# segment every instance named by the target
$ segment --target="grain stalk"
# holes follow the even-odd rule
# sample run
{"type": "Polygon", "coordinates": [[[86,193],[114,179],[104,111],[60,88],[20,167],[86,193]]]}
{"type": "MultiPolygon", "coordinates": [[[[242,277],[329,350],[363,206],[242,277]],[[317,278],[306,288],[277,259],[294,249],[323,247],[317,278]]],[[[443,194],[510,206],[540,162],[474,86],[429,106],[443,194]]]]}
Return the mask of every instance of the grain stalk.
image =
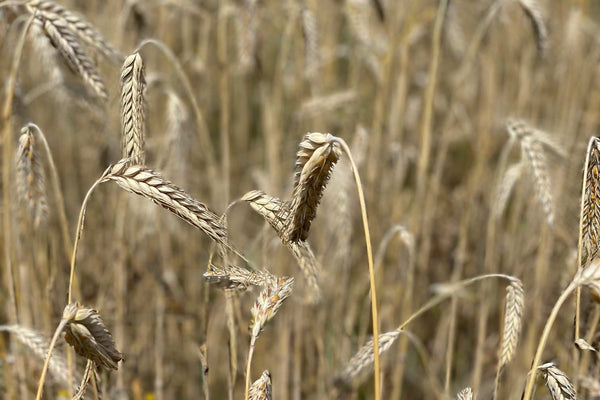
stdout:
{"type": "Polygon", "coordinates": [[[234,309],[235,292],[228,290],[225,293],[226,308],[225,310],[227,323],[226,321],[228,336],[228,347],[229,351],[228,364],[228,396],[229,400],[233,400],[235,395],[235,386],[238,369],[238,360],[237,362],[238,355],[237,351],[238,347],[234,309]]]}
{"type": "Polygon", "coordinates": [[[538,343],[534,358],[531,365],[531,369],[528,376],[524,393],[522,400],[532,400],[534,383],[536,375],[543,353],[547,341],[551,330],[560,309],[569,296],[579,287],[584,286],[588,286],[594,295],[600,294],[600,259],[595,259],[579,269],[572,280],[567,287],[561,294],[555,304],[547,320],[543,331],[538,343]]]}
{"type": "Polygon", "coordinates": [[[99,179],[95,181],[86,194],[83,201],[80,211],[77,225],[75,233],[75,238],[73,246],[73,250],[71,256],[71,261],[69,282],[67,304],[71,304],[72,298],[73,285],[75,277],[75,272],[77,253],[79,241],[83,230],[85,215],[87,208],[87,204],[93,192],[98,185],[103,182],[103,180],[109,173],[111,167],[108,167],[99,179]]]}
{"type": "Polygon", "coordinates": [[[439,65],[442,30],[444,18],[448,4],[448,0],[441,0],[439,5],[438,12],[435,22],[432,38],[431,60],[429,65],[428,82],[423,100],[424,104],[421,131],[421,141],[420,152],[417,167],[417,204],[421,204],[424,198],[426,189],[426,177],[431,151],[431,138],[433,110],[433,104],[437,83],[437,73],[439,65]]]}
{"type": "MultiPolygon", "coordinates": [[[[12,214],[11,202],[12,198],[11,185],[13,153],[12,122],[12,104],[15,91],[15,87],[24,45],[27,34],[35,18],[35,14],[25,21],[25,23],[15,47],[10,70],[7,80],[5,101],[3,105],[1,119],[2,124],[3,154],[2,170],[3,210],[3,232],[4,254],[5,261],[4,266],[8,288],[8,315],[10,323],[19,324],[19,316],[17,307],[16,286],[12,262],[12,229],[11,218],[12,214]]],[[[17,371],[22,383],[20,388],[21,396],[25,396],[25,368],[22,360],[17,360],[17,371]]]]}
{"type": "Polygon", "coordinates": [[[194,110],[196,122],[198,129],[200,142],[207,160],[208,176],[209,181],[213,182],[217,182],[217,175],[215,158],[207,124],[193,91],[191,83],[174,53],[163,43],[154,39],[146,39],[139,44],[135,51],[140,52],[146,45],[152,45],[158,48],[169,61],[174,68],[178,78],[183,86],[192,104],[194,110]]]}
{"type": "Polygon", "coordinates": [[[377,299],[373,258],[368,220],[365,201],[360,177],[349,147],[343,139],[337,137],[333,137],[334,142],[338,143],[349,159],[352,167],[358,194],[360,205],[366,245],[368,261],[371,299],[371,308],[373,328],[374,365],[374,396],[375,400],[380,400],[380,379],[379,375],[380,371],[379,348],[379,327],[377,299]]]}
{"type": "MultiPolygon", "coordinates": [[[[65,335],[65,339],[75,350],[80,355],[86,358],[94,364],[111,369],[118,369],[117,363],[123,359],[122,354],[116,349],[111,335],[98,313],[93,309],[81,306],[79,303],[70,303],[64,308],[61,320],[55,331],[49,346],[39,382],[37,391],[36,400],[41,400],[46,374],[49,367],[53,349],[63,329],[66,331],[65,335]]],[[[86,370],[90,367],[89,362],[84,375],[84,381],[89,371],[86,370]]],[[[82,396],[81,388],[75,396],[82,396]]]]}
{"type": "MultiPolygon", "coordinates": [[[[405,328],[416,319],[442,302],[447,299],[453,297],[459,292],[476,283],[490,279],[500,279],[508,281],[510,286],[520,285],[520,281],[516,278],[512,276],[503,274],[487,274],[460,281],[447,284],[438,285],[439,294],[424,304],[415,312],[392,332],[402,333],[406,332],[405,328]]],[[[363,362],[348,363],[356,366],[360,364],[360,369],[363,369],[376,359],[377,354],[386,350],[382,345],[383,350],[379,350],[375,351],[374,340],[372,344],[365,345],[360,356],[356,355],[356,360],[367,360],[363,362]]],[[[387,335],[386,340],[391,338],[389,331],[388,333],[382,335],[387,335]]],[[[356,369],[352,368],[347,371],[353,371],[356,369]]],[[[352,376],[354,376],[355,372],[352,372],[352,376]]]]}
{"type": "Polygon", "coordinates": [[[262,290],[254,304],[251,311],[252,315],[251,334],[250,344],[246,369],[245,400],[249,400],[249,393],[251,378],[251,364],[255,348],[256,341],[265,325],[274,317],[283,303],[291,293],[294,283],[294,278],[286,277],[275,279],[273,282],[262,290]]]}
{"type": "Polygon", "coordinates": [[[510,283],[519,280],[512,276],[504,274],[486,274],[446,285],[440,285],[441,293],[428,301],[423,305],[406,320],[395,329],[402,330],[416,319],[426,312],[430,310],[448,298],[463,290],[473,284],[490,279],[501,279],[506,280],[510,283]]]}
{"type": "Polygon", "coordinates": [[[81,382],[77,391],[71,399],[72,400],[78,400],[83,399],[89,382],[92,377],[94,373],[94,364],[92,360],[87,360],[86,367],[81,382]]]}
{"type": "Polygon", "coordinates": [[[218,10],[217,31],[217,60],[219,64],[219,99],[220,103],[219,112],[219,116],[221,151],[221,172],[224,194],[224,204],[229,203],[230,180],[231,170],[230,129],[230,83],[228,62],[227,45],[228,34],[227,29],[228,15],[227,8],[222,1],[218,10]]]}
{"type": "Polygon", "coordinates": [[[46,375],[50,362],[52,352],[61,333],[65,326],[67,325],[68,319],[62,318],[54,333],[48,348],[47,353],[43,367],[41,373],[37,389],[36,400],[41,400],[42,398],[44,384],[46,375]]]}
{"type": "Polygon", "coordinates": [[[30,123],[26,126],[35,129],[44,147],[51,173],[53,190],[55,197],[56,207],[57,207],[63,242],[66,257],[69,258],[71,254],[72,244],[70,233],[69,234],[68,221],[66,215],[66,208],[63,193],[60,185],[60,181],[54,159],[45,136],[41,129],[35,123],[30,123]]]}

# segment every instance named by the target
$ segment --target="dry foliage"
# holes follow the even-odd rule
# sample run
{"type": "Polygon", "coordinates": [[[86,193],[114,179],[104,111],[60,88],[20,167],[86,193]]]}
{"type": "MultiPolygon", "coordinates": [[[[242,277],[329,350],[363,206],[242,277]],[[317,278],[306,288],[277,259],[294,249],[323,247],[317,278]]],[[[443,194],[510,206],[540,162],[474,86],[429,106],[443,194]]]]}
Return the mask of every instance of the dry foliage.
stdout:
{"type": "MultiPolygon", "coordinates": [[[[598,394],[597,319],[593,295],[599,295],[600,141],[592,136],[600,131],[599,61],[600,8],[593,2],[522,0],[453,1],[363,0],[328,1],[79,1],[9,0],[0,4],[0,67],[2,79],[0,148],[2,152],[0,325],[0,399],[33,399],[41,365],[67,296],[92,307],[69,316],[68,337],[91,362],[76,356],[70,381],[61,335],[49,361],[44,398],[93,397],[91,369],[102,366],[102,398],[237,399],[260,371],[271,370],[276,398],[373,399],[373,343],[367,340],[373,328],[365,240],[350,157],[341,154],[340,138],[349,144],[361,180],[375,260],[375,281],[382,349],[381,393],[389,399],[449,399],[467,385],[457,398],[521,399],[528,372],[549,316],[553,317],[539,360],[555,360],[578,385],[578,399],[589,400],[598,394]],[[229,207],[242,199],[274,229],[280,241],[250,211],[229,207]],[[91,308],[100,309],[116,342],[116,348],[91,308]],[[145,199],[125,196],[112,186],[92,183],[112,181],[145,199]],[[482,274],[494,274],[509,287],[482,284],[482,274]],[[43,127],[46,137],[28,129],[18,131],[30,120],[43,127]],[[184,221],[173,218],[146,201],[152,200],[184,221]],[[127,363],[119,365],[120,350],[127,354],[127,363]]],[[[548,364],[541,369],[554,397],[572,398],[567,378],[548,364]]],[[[548,397],[538,376],[537,398],[548,397]]],[[[259,379],[263,396],[267,377],[259,379]]]]}

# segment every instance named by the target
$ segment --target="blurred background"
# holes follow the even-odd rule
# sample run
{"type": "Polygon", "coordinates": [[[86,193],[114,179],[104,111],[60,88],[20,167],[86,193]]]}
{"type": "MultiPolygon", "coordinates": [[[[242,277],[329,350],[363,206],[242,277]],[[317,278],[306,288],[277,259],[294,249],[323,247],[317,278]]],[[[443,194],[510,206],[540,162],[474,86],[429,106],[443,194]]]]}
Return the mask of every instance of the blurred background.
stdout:
{"type": "MultiPolygon", "coordinates": [[[[514,360],[503,370],[497,398],[519,399],[543,327],[552,306],[576,270],[582,172],[589,138],[597,133],[600,120],[600,3],[594,1],[336,0],[124,1],[72,0],[59,3],[86,18],[125,56],[130,54],[146,39],[156,39],[140,48],[146,72],[146,163],[220,215],[231,202],[254,188],[287,200],[291,195],[296,150],[306,132],[329,132],[349,142],[363,182],[374,250],[381,332],[392,331],[435,294],[431,285],[492,273],[508,274],[524,281],[525,309],[521,338],[514,360]],[[525,141],[509,135],[505,123],[510,117],[526,121],[537,144],[538,169],[532,168],[525,141]]],[[[111,183],[98,186],[90,201],[78,253],[76,300],[98,310],[126,358],[119,371],[101,374],[104,399],[203,399],[205,378],[211,399],[242,398],[249,337],[250,309],[258,292],[228,293],[206,284],[203,276],[213,249],[207,237],[144,198],[128,195],[111,183]]],[[[35,227],[13,189],[2,239],[15,280],[18,320],[11,317],[5,258],[0,323],[27,326],[51,337],[66,303],[72,241],[83,197],[109,164],[121,159],[119,64],[86,47],[109,93],[106,102],[98,98],[53,49],[40,31],[31,28],[21,57],[12,105],[11,145],[15,151],[21,127],[31,121],[40,127],[49,142],[64,197],[68,235],[61,224],[47,158],[41,152],[46,178],[48,215],[35,227]]],[[[356,189],[345,155],[335,168],[308,238],[320,265],[321,301],[310,304],[304,276],[275,232],[243,201],[231,207],[227,221],[231,240],[250,260],[278,275],[296,276],[295,291],[259,338],[252,366],[253,380],[265,369],[271,370],[274,399],[368,399],[373,397],[372,373],[339,383],[349,358],[368,340],[371,329],[367,258],[356,189]]],[[[482,398],[492,398],[502,328],[506,281],[491,280],[466,289],[406,326],[412,337],[402,336],[382,357],[383,399],[450,399],[468,385],[482,398]]],[[[596,353],[576,351],[573,342],[574,301],[568,301],[559,314],[542,360],[553,361],[575,382],[583,399],[600,394],[596,353]]],[[[0,387],[3,398],[33,398],[42,363],[8,333],[0,337],[0,387]]],[[[17,42],[29,13],[22,6],[0,7],[0,68],[4,95],[17,42]]],[[[598,305],[583,291],[581,335],[597,348],[598,305]]],[[[65,396],[65,384],[50,378],[46,398],[65,396]]],[[[4,187],[14,188],[14,166],[5,164],[4,187]]],[[[548,396],[539,380],[538,397],[548,396]]]]}

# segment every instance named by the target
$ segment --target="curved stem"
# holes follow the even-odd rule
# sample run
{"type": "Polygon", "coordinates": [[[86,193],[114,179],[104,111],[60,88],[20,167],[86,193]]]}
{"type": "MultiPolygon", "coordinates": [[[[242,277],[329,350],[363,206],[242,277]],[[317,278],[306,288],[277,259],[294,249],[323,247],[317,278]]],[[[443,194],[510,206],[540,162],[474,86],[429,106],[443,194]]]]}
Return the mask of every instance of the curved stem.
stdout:
{"type": "Polygon", "coordinates": [[[572,281],[571,283],[563,292],[555,304],[550,315],[547,320],[534,357],[530,371],[528,375],[525,391],[522,400],[531,400],[533,392],[533,388],[535,380],[537,368],[541,360],[542,354],[551,329],[554,322],[562,305],[565,301],[579,285],[572,281]]]}
{"type": "Polygon", "coordinates": [[[405,321],[397,327],[398,330],[403,329],[409,324],[417,318],[457,292],[465,288],[470,285],[483,280],[491,278],[496,278],[505,279],[509,281],[514,281],[517,279],[509,275],[501,274],[488,274],[479,276],[465,280],[456,283],[452,289],[431,299],[405,321]]]}
{"type": "Polygon", "coordinates": [[[254,336],[251,340],[248,356],[248,359],[246,369],[245,393],[245,400],[249,400],[249,392],[251,377],[250,379],[251,367],[251,363],[254,351],[255,345],[255,340],[254,336]]]}
{"type": "Polygon", "coordinates": [[[169,48],[163,43],[155,39],[144,39],[139,45],[135,51],[140,52],[145,45],[154,45],[167,57],[175,69],[179,79],[183,85],[190,100],[192,102],[199,131],[199,138],[205,154],[207,158],[209,177],[212,181],[216,182],[216,163],[212,145],[210,140],[208,128],[207,124],[193,92],[191,83],[189,80],[177,58],[169,48]]]}
{"type": "Polygon", "coordinates": [[[15,286],[11,260],[11,210],[11,193],[10,186],[11,180],[12,151],[13,153],[11,123],[12,105],[18,70],[27,33],[36,15],[32,15],[25,24],[18,42],[15,48],[10,73],[8,76],[5,100],[2,111],[3,139],[3,168],[2,172],[3,188],[3,218],[4,240],[5,266],[8,277],[9,294],[11,299],[11,309],[13,323],[18,323],[17,317],[18,315],[15,294],[15,286]]]}
{"type": "Polygon", "coordinates": [[[427,185],[426,176],[431,154],[431,137],[433,113],[433,105],[437,83],[437,78],[439,63],[442,33],[443,23],[449,0],[441,0],[439,5],[436,19],[434,25],[434,29],[432,37],[432,43],[431,56],[428,74],[428,81],[423,100],[423,110],[421,132],[421,141],[420,152],[417,164],[417,180],[418,184],[417,193],[417,201],[423,200],[427,185]]]}
{"type": "Polygon", "coordinates": [[[92,193],[97,186],[102,183],[104,178],[105,178],[110,167],[109,167],[102,176],[102,177],[95,182],[88,191],[83,201],[78,220],[78,224],[76,229],[76,233],[71,260],[70,276],[69,281],[68,295],[68,299],[67,304],[70,304],[72,301],[72,288],[74,280],[76,260],[79,240],[82,232],[83,231],[83,227],[87,205],[87,203],[92,193]]]}
{"type": "Polygon", "coordinates": [[[436,394],[436,398],[443,398],[443,389],[434,372],[431,367],[430,359],[429,358],[426,347],[418,337],[418,336],[411,332],[406,330],[400,330],[399,332],[408,338],[412,344],[416,351],[420,359],[424,369],[432,386],[430,389],[436,394]]]}
{"type": "Polygon", "coordinates": [[[53,349],[63,329],[66,325],[68,321],[67,319],[62,319],[55,331],[51,341],[45,361],[43,367],[38,385],[38,388],[36,396],[36,400],[41,400],[42,396],[44,383],[49,364],[53,349]]]}
{"type": "Polygon", "coordinates": [[[68,228],[68,224],[66,215],[64,199],[60,185],[60,182],[55,163],[47,141],[41,129],[35,123],[29,123],[28,125],[36,130],[44,146],[47,156],[48,162],[52,176],[52,180],[53,188],[56,199],[57,206],[65,250],[68,259],[71,254],[72,244],[68,228]]]}
{"type": "Polygon", "coordinates": [[[352,157],[351,152],[346,142],[342,138],[334,137],[334,142],[338,143],[347,155],[350,161],[355,179],[360,204],[366,244],[368,261],[371,298],[371,306],[373,325],[374,364],[374,389],[375,391],[374,400],[380,400],[380,383],[379,336],[379,326],[377,302],[374,267],[370,235],[364,195],[360,178],[356,165],[352,157]]]}
{"type": "MultiPolygon", "coordinates": [[[[3,106],[1,118],[3,143],[2,180],[3,202],[3,223],[3,237],[4,255],[5,261],[4,266],[8,290],[9,303],[7,312],[10,321],[15,324],[19,324],[19,317],[17,305],[16,288],[15,278],[13,274],[12,257],[12,226],[11,219],[12,213],[11,202],[12,196],[11,185],[12,179],[13,143],[11,118],[12,114],[12,106],[16,82],[25,41],[29,30],[35,17],[35,12],[25,23],[18,41],[15,47],[10,72],[6,81],[6,95],[3,106]]],[[[17,371],[17,375],[23,383],[20,385],[21,396],[25,395],[25,387],[24,383],[25,373],[25,367],[22,360],[17,360],[16,367],[17,371]]]]}

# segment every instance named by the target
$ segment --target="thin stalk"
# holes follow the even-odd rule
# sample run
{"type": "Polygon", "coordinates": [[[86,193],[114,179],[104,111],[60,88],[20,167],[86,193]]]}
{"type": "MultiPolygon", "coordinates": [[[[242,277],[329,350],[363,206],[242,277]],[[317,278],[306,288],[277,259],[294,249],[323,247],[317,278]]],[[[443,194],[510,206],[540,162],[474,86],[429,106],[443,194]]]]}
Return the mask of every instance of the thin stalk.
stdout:
{"type": "Polygon", "coordinates": [[[105,178],[107,174],[110,169],[110,166],[97,181],[91,186],[86,195],[83,201],[78,220],[77,228],[76,229],[76,233],[71,260],[70,275],[69,281],[68,298],[67,304],[71,304],[72,300],[72,288],[74,280],[75,273],[75,269],[78,246],[81,234],[82,234],[87,204],[92,193],[97,186],[101,183],[103,178],[105,178]]]}
{"type": "Polygon", "coordinates": [[[255,347],[255,343],[256,339],[253,337],[251,340],[248,356],[247,364],[246,369],[245,392],[245,400],[249,400],[249,392],[251,377],[250,379],[251,369],[251,363],[255,347]]]}
{"type": "Polygon", "coordinates": [[[86,391],[89,380],[93,377],[94,365],[93,361],[88,360],[86,366],[85,371],[78,389],[74,396],[70,400],[78,400],[82,399],[86,391]]]}
{"type": "Polygon", "coordinates": [[[533,392],[533,388],[535,380],[537,368],[541,360],[542,354],[549,335],[550,331],[555,320],[562,305],[571,293],[579,287],[579,284],[573,281],[563,292],[555,304],[547,320],[541,337],[538,343],[538,345],[527,380],[524,395],[521,400],[531,400],[533,392]]]}
{"type": "Polygon", "coordinates": [[[428,168],[431,151],[431,130],[433,111],[433,103],[435,95],[439,62],[443,21],[445,16],[448,3],[448,0],[441,0],[439,5],[437,17],[436,17],[432,39],[431,59],[428,74],[428,83],[423,100],[424,108],[422,120],[421,135],[421,149],[418,160],[417,173],[418,190],[417,199],[418,203],[421,204],[420,200],[423,198],[426,186],[426,173],[428,168]]]}
{"type": "MultiPolygon", "coordinates": [[[[235,385],[238,368],[237,361],[237,340],[235,320],[233,298],[235,294],[230,291],[225,292],[226,302],[226,307],[227,325],[229,336],[228,347],[229,345],[229,366],[228,371],[229,375],[228,384],[228,395],[229,400],[233,400],[235,396],[235,385]]],[[[250,358],[249,358],[248,369],[250,366],[250,358]]],[[[225,262],[227,262],[227,258],[225,258],[225,262]]]]}
{"type": "MultiPolygon", "coordinates": [[[[493,261],[495,258],[496,234],[497,222],[492,214],[488,220],[486,238],[486,249],[484,265],[488,272],[492,267],[493,261]]],[[[501,153],[499,159],[496,178],[495,188],[499,188],[501,183],[503,173],[505,172],[508,161],[508,157],[514,143],[514,139],[511,137],[508,142],[504,145],[501,153]]],[[[502,370],[501,359],[498,357],[494,387],[492,400],[496,400],[498,392],[502,370]]],[[[504,337],[500,337],[499,343],[502,343],[504,337]]]]}
{"type": "Polygon", "coordinates": [[[42,396],[44,383],[49,364],[53,349],[62,331],[68,322],[68,319],[62,319],[55,331],[50,344],[48,351],[43,367],[38,385],[37,395],[36,396],[36,400],[41,400],[42,396]]]}
{"type": "Polygon", "coordinates": [[[13,147],[11,127],[12,105],[18,70],[27,33],[36,15],[32,15],[27,21],[22,31],[13,56],[13,60],[8,78],[5,101],[3,107],[2,113],[3,135],[3,168],[2,172],[3,190],[3,219],[4,239],[5,267],[7,272],[8,284],[8,289],[11,303],[10,312],[10,318],[14,323],[18,323],[18,316],[15,293],[15,283],[12,269],[11,250],[11,241],[12,237],[11,230],[11,192],[10,183],[12,182],[11,173],[13,147]]]}
{"type": "Polygon", "coordinates": [[[223,5],[219,11],[219,17],[217,25],[217,57],[219,64],[220,74],[219,78],[220,100],[220,133],[222,146],[221,151],[221,164],[222,178],[224,193],[224,203],[228,204],[229,200],[231,164],[230,159],[230,149],[229,124],[230,120],[229,111],[230,104],[229,87],[229,74],[227,50],[228,37],[227,32],[227,27],[228,17],[231,13],[226,13],[227,7],[223,5]]]}
{"type": "MultiPolygon", "coordinates": [[[[83,201],[78,220],[78,224],[76,230],[76,234],[72,253],[70,271],[67,304],[71,304],[72,300],[73,285],[75,278],[75,269],[78,246],[80,237],[82,233],[87,203],[92,193],[109,171],[110,166],[92,186],[88,191],[83,201]]],[[[67,365],[69,376],[69,380],[72,381],[73,365],[73,354],[71,349],[67,349],[67,365]]],[[[73,394],[70,387],[69,390],[69,395],[73,394]]]]}
{"type": "Polygon", "coordinates": [[[373,325],[374,362],[374,396],[375,400],[380,400],[380,374],[379,345],[379,326],[377,302],[374,267],[371,243],[369,227],[365,201],[361,182],[356,165],[352,157],[351,152],[346,142],[342,138],[335,137],[334,139],[342,148],[347,155],[351,164],[356,184],[360,204],[366,244],[368,261],[371,299],[371,306],[373,325]]]}
{"type": "Polygon", "coordinates": [[[458,305],[458,300],[456,296],[453,296],[451,300],[450,322],[449,324],[448,331],[447,344],[445,358],[445,368],[444,391],[444,395],[448,398],[450,391],[450,383],[452,367],[452,363],[454,352],[454,346],[456,334],[456,330],[458,305]]]}
{"type": "Polygon", "coordinates": [[[406,320],[395,329],[402,330],[408,325],[423,314],[453,295],[467,287],[473,284],[486,279],[495,278],[504,279],[512,282],[517,279],[509,275],[501,274],[486,274],[458,282],[454,284],[452,290],[448,290],[447,292],[440,294],[431,299],[422,306],[406,320]]]}
{"type": "Polygon", "coordinates": [[[40,138],[45,149],[52,177],[53,190],[55,195],[61,228],[61,232],[63,239],[63,243],[65,247],[65,253],[68,259],[71,255],[72,243],[68,227],[68,223],[66,215],[64,199],[57,170],[52,154],[45,136],[40,128],[35,123],[30,123],[28,124],[36,130],[40,138]]]}
{"type": "MultiPolygon", "coordinates": [[[[11,253],[12,249],[11,202],[12,196],[11,185],[13,153],[13,144],[11,116],[12,116],[12,106],[16,82],[25,41],[29,29],[35,17],[35,12],[26,22],[16,45],[11,67],[6,86],[6,96],[2,111],[3,147],[2,178],[3,202],[3,237],[6,277],[9,297],[8,316],[10,321],[15,324],[19,323],[19,317],[17,305],[16,288],[11,253]]],[[[16,364],[18,376],[19,376],[21,396],[24,396],[26,392],[25,383],[25,367],[22,360],[18,359],[16,364]]]]}
{"type": "Polygon", "coordinates": [[[217,181],[216,163],[212,145],[210,139],[208,126],[193,91],[191,83],[177,58],[169,48],[163,43],[155,39],[144,39],[135,50],[139,52],[145,46],[150,44],[156,46],[169,60],[174,68],[177,75],[184,87],[187,95],[192,103],[198,128],[200,142],[205,154],[207,158],[207,162],[209,179],[213,182],[217,181]]]}

